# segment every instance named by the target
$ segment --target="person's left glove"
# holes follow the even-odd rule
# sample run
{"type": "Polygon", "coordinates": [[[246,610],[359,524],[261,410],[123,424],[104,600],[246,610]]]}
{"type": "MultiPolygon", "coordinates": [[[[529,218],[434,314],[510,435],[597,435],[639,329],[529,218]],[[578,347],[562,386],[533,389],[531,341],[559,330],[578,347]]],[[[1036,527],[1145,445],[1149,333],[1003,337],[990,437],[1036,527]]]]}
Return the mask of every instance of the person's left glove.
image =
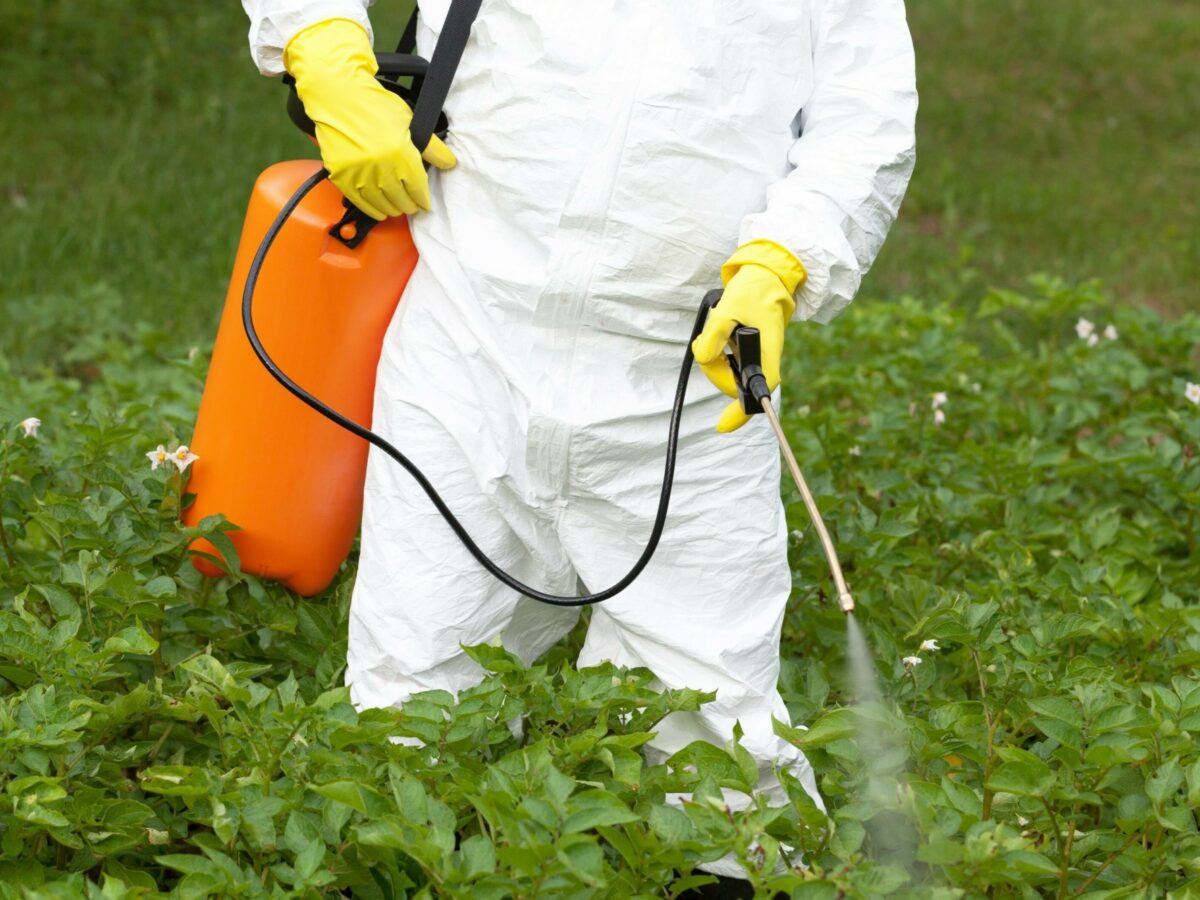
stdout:
{"type": "MultiPolygon", "coordinates": [[[[755,240],[742,245],[723,265],[721,275],[725,288],[720,302],[710,311],[702,332],[692,343],[693,353],[703,372],[716,387],[729,396],[738,397],[736,379],[725,356],[725,350],[735,329],[740,325],[757,328],[760,334],[763,373],[772,392],[779,385],[785,330],[795,308],[794,294],[805,281],[807,274],[802,264],[789,250],[769,240],[755,240]]],[[[726,433],[738,429],[749,420],[736,399],[720,415],[716,431],[726,433]]]]}
{"type": "Polygon", "coordinates": [[[412,142],[409,130],[413,112],[403,100],[380,85],[374,77],[378,67],[367,33],[359,24],[345,19],[329,19],[303,29],[288,42],[284,55],[285,68],[295,79],[296,92],[316,127],[316,139],[331,182],[357,207],[377,220],[430,209],[428,181],[421,158],[440,169],[451,169],[457,162],[452,152],[434,135],[423,155],[412,142]]]}

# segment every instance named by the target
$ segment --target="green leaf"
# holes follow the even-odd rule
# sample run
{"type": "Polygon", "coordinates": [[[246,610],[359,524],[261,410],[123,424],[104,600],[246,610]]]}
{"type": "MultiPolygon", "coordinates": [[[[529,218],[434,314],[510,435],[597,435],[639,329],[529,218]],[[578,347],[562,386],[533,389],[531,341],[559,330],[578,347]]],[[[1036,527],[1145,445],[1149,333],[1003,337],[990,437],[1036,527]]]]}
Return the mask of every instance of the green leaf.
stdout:
{"type": "Polygon", "coordinates": [[[921,845],[917,851],[917,857],[920,861],[931,865],[946,866],[956,865],[962,861],[964,853],[961,845],[954,842],[942,834],[935,832],[930,836],[928,844],[921,845]]]}
{"type": "Polygon", "coordinates": [[[402,767],[395,763],[390,763],[388,767],[388,778],[394,800],[401,815],[412,822],[423,823],[428,820],[428,796],[423,785],[417,780],[408,775],[402,767]]]}
{"type": "Polygon", "coordinates": [[[222,695],[232,701],[247,702],[251,696],[249,691],[237,683],[237,681],[221,663],[209,654],[204,654],[181,663],[179,667],[201,681],[211,685],[222,695]]]}
{"type": "Polygon", "coordinates": [[[367,790],[357,783],[350,781],[336,781],[323,784],[309,786],[312,791],[324,797],[344,804],[365,815],[369,812],[367,805],[366,794],[367,790]]]}
{"type": "Polygon", "coordinates": [[[1028,850],[1018,849],[1010,851],[1007,855],[1007,859],[1018,871],[1029,874],[1039,874],[1056,876],[1060,873],[1059,866],[1044,855],[1028,850]]]}
{"type": "Polygon", "coordinates": [[[181,765],[150,766],[139,773],[139,778],[142,789],[149,792],[168,796],[195,797],[208,796],[212,791],[213,785],[208,772],[201,768],[181,765]]]}
{"type": "Polygon", "coordinates": [[[106,640],[103,650],[115,653],[128,653],[140,655],[152,655],[158,647],[158,642],[139,625],[126,627],[106,640]]]}
{"type": "Polygon", "coordinates": [[[402,818],[395,816],[386,816],[375,820],[358,824],[354,829],[358,842],[366,846],[387,848],[399,850],[408,850],[416,839],[416,834],[402,818]]]}
{"type": "Polygon", "coordinates": [[[1156,805],[1161,806],[1173,798],[1185,782],[1185,775],[1176,758],[1173,757],[1164,764],[1152,775],[1146,779],[1145,790],[1147,795],[1156,805]]]}
{"type": "Polygon", "coordinates": [[[1200,756],[1188,767],[1186,775],[1187,791],[1187,801],[1189,806],[1193,809],[1200,809],[1200,756]]]}
{"type": "Polygon", "coordinates": [[[775,733],[802,749],[823,747],[835,741],[842,740],[854,735],[858,727],[858,713],[852,708],[838,708],[823,715],[807,728],[789,726],[776,720],[774,724],[775,733]]]}
{"type": "Polygon", "coordinates": [[[971,788],[947,777],[943,776],[941,780],[941,787],[951,805],[960,812],[979,818],[982,813],[982,798],[971,788]]]}
{"type": "Polygon", "coordinates": [[[987,786],[994,791],[1005,792],[1022,796],[1044,797],[1054,785],[1056,778],[1054,772],[1041,760],[1034,758],[1003,762],[993,771],[987,782],[987,786]]]}
{"type": "Polygon", "coordinates": [[[694,827],[689,817],[677,807],[669,805],[657,805],[652,808],[648,817],[649,824],[652,830],[669,845],[677,846],[692,839],[694,832],[694,827]]]}
{"type": "Polygon", "coordinates": [[[1136,831],[1155,818],[1154,806],[1145,794],[1139,792],[1126,794],[1118,799],[1115,814],[1115,820],[1118,826],[1126,833],[1136,831]]]}
{"type": "Polygon", "coordinates": [[[590,830],[602,825],[614,825],[637,821],[641,818],[628,809],[618,798],[604,790],[587,790],[572,796],[569,805],[570,811],[562,827],[563,833],[569,833],[590,830]]]}
{"type": "Polygon", "coordinates": [[[711,777],[723,786],[749,790],[750,786],[744,780],[742,769],[728,752],[706,741],[695,741],[677,752],[669,758],[668,763],[673,769],[693,771],[702,778],[711,777]]]}
{"type": "Polygon", "coordinates": [[[595,838],[580,834],[572,834],[564,837],[557,844],[555,849],[558,857],[570,870],[586,884],[594,884],[602,878],[603,868],[603,852],[595,838]]]}
{"type": "Polygon", "coordinates": [[[474,835],[464,840],[459,851],[462,859],[464,877],[469,880],[473,880],[485,875],[493,873],[496,867],[496,855],[494,846],[488,838],[482,835],[474,835]]]}
{"type": "Polygon", "coordinates": [[[197,528],[188,530],[198,536],[202,536],[221,554],[215,557],[211,554],[191,551],[196,554],[204,557],[235,578],[241,577],[240,556],[228,532],[240,530],[235,525],[222,520],[221,516],[214,515],[203,518],[197,528]]]}
{"type": "Polygon", "coordinates": [[[609,767],[615,780],[625,785],[638,786],[641,781],[643,761],[641,755],[634,751],[620,746],[601,746],[597,751],[596,755],[599,760],[609,767]]]}
{"type": "Polygon", "coordinates": [[[62,813],[48,808],[42,805],[31,795],[14,798],[12,809],[14,815],[19,819],[32,824],[55,828],[67,828],[71,823],[62,813]]]}
{"type": "Polygon", "coordinates": [[[147,581],[143,588],[146,594],[151,597],[157,599],[176,596],[177,592],[177,586],[175,580],[171,577],[167,575],[159,575],[147,581]]]}
{"type": "Polygon", "coordinates": [[[1027,701],[1027,705],[1031,711],[1041,716],[1063,722],[1076,728],[1081,727],[1083,721],[1082,714],[1074,702],[1065,698],[1053,695],[1032,698],[1027,701]]]}
{"type": "Polygon", "coordinates": [[[308,880],[317,870],[323,861],[326,850],[325,843],[318,838],[307,842],[300,852],[296,854],[294,865],[297,871],[303,879],[308,880]]]}
{"type": "Polygon", "coordinates": [[[1031,721],[1043,734],[1064,746],[1079,750],[1082,745],[1082,734],[1080,729],[1059,719],[1036,716],[1031,721]]]}
{"type": "Polygon", "coordinates": [[[857,854],[866,837],[865,826],[860,822],[844,816],[835,816],[836,826],[830,840],[830,850],[839,858],[845,860],[857,854]]]}
{"type": "Polygon", "coordinates": [[[863,896],[872,897],[878,897],[887,896],[897,891],[909,881],[910,876],[904,869],[897,866],[887,865],[869,864],[858,869],[853,876],[853,883],[863,896]]]}
{"type": "Polygon", "coordinates": [[[206,857],[199,854],[166,854],[155,857],[155,861],[160,865],[170,868],[185,874],[207,875],[215,879],[221,884],[225,884],[225,874],[219,865],[206,857]]]}

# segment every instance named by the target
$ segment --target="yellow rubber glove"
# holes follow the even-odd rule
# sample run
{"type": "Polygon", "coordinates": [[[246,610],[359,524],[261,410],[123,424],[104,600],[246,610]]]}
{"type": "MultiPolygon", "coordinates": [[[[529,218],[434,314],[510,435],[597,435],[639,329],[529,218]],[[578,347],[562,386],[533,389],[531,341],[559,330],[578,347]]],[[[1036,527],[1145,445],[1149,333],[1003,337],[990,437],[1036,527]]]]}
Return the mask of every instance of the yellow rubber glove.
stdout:
{"type": "Polygon", "coordinates": [[[408,132],[413,112],[403,100],[380,85],[374,76],[378,68],[367,32],[355,22],[344,19],[330,19],[305,28],[289,41],[284,54],[285,67],[295,80],[297,93],[316,128],[316,138],[331,181],[359,209],[376,219],[430,209],[428,181],[421,158],[440,169],[450,169],[457,163],[453,154],[435,135],[423,154],[416,149],[408,132]]]}
{"type": "MultiPolygon", "coordinates": [[[[795,307],[794,294],[805,281],[807,274],[803,266],[789,250],[769,240],[755,240],[742,245],[722,266],[722,281],[725,287],[722,299],[709,313],[705,326],[692,345],[695,359],[708,379],[724,393],[736,398],[738,394],[736,379],[725,356],[725,351],[734,330],[740,325],[758,328],[760,335],[763,372],[771,391],[778,387],[785,331],[795,307]]],[[[732,432],[746,423],[750,417],[743,412],[740,401],[735,399],[720,415],[716,429],[720,433],[732,432]]]]}

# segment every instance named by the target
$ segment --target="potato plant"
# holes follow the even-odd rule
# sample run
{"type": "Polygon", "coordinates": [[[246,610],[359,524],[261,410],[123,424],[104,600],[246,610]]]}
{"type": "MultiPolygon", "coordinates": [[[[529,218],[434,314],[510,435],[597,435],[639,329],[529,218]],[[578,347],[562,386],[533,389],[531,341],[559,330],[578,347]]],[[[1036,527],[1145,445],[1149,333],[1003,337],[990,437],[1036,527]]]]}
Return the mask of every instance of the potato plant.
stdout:
{"type": "Polygon", "coordinates": [[[118,330],[116,323],[28,336],[47,351],[38,368],[0,361],[0,897],[675,897],[708,880],[697,866],[732,854],[762,897],[1192,897],[1200,875],[1200,707],[1197,518],[1200,507],[1200,319],[1167,320],[1113,303],[1097,288],[1036,279],[1025,294],[991,292],[972,310],[914,301],[860,303],[833,326],[792,329],[783,418],[840,549],[883,685],[883,707],[863,714],[845,675],[845,623],[798,495],[786,482],[796,591],[785,629],[782,689],[797,727],[777,726],[810,756],[829,810],[826,816],[790,781],[791,806],[776,809],[754,794],[757,770],[733,734],[727,746],[694,745],[663,761],[643,751],[660,720],[711,699],[700,691],[655,692],[650,671],[572,667],[570,641],[527,670],[499,646],[472,648],[489,677],[458,697],[431,691],[394,710],[355,711],[342,684],[352,559],[326,595],[306,600],[240,571],[223,519],[190,531],[177,522],[187,480],[169,461],[152,470],[146,453],[187,443],[207,357],[147,325],[118,330]],[[228,577],[204,581],[191,566],[186,544],[202,532],[227,554],[228,577]]]}

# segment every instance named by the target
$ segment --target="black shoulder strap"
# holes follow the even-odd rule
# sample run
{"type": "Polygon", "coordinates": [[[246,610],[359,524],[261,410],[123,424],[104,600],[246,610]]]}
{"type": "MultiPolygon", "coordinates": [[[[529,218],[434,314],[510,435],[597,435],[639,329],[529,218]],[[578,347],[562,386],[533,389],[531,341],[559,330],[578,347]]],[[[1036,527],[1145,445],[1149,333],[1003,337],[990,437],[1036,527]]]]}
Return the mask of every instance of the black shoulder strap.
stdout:
{"type": "MultiPolygon", "coordinates": [[[[452,0],[449,10],[418,96],[410,129],[414,145],[422,152],[427,147],[435,129],[470,34],[471,28],[483,0],[452,0]]],[[[401,41],[409,40],[409,31],[413,32],[412,38],[415,44],[415,13],[401,41]]]]}
{"type": "Polygon", "coordinates": [[[407,55],[415,53],[418,12],[415,5],[404,30],[395,52],[398,54],[403,54],[407,55]]]}

